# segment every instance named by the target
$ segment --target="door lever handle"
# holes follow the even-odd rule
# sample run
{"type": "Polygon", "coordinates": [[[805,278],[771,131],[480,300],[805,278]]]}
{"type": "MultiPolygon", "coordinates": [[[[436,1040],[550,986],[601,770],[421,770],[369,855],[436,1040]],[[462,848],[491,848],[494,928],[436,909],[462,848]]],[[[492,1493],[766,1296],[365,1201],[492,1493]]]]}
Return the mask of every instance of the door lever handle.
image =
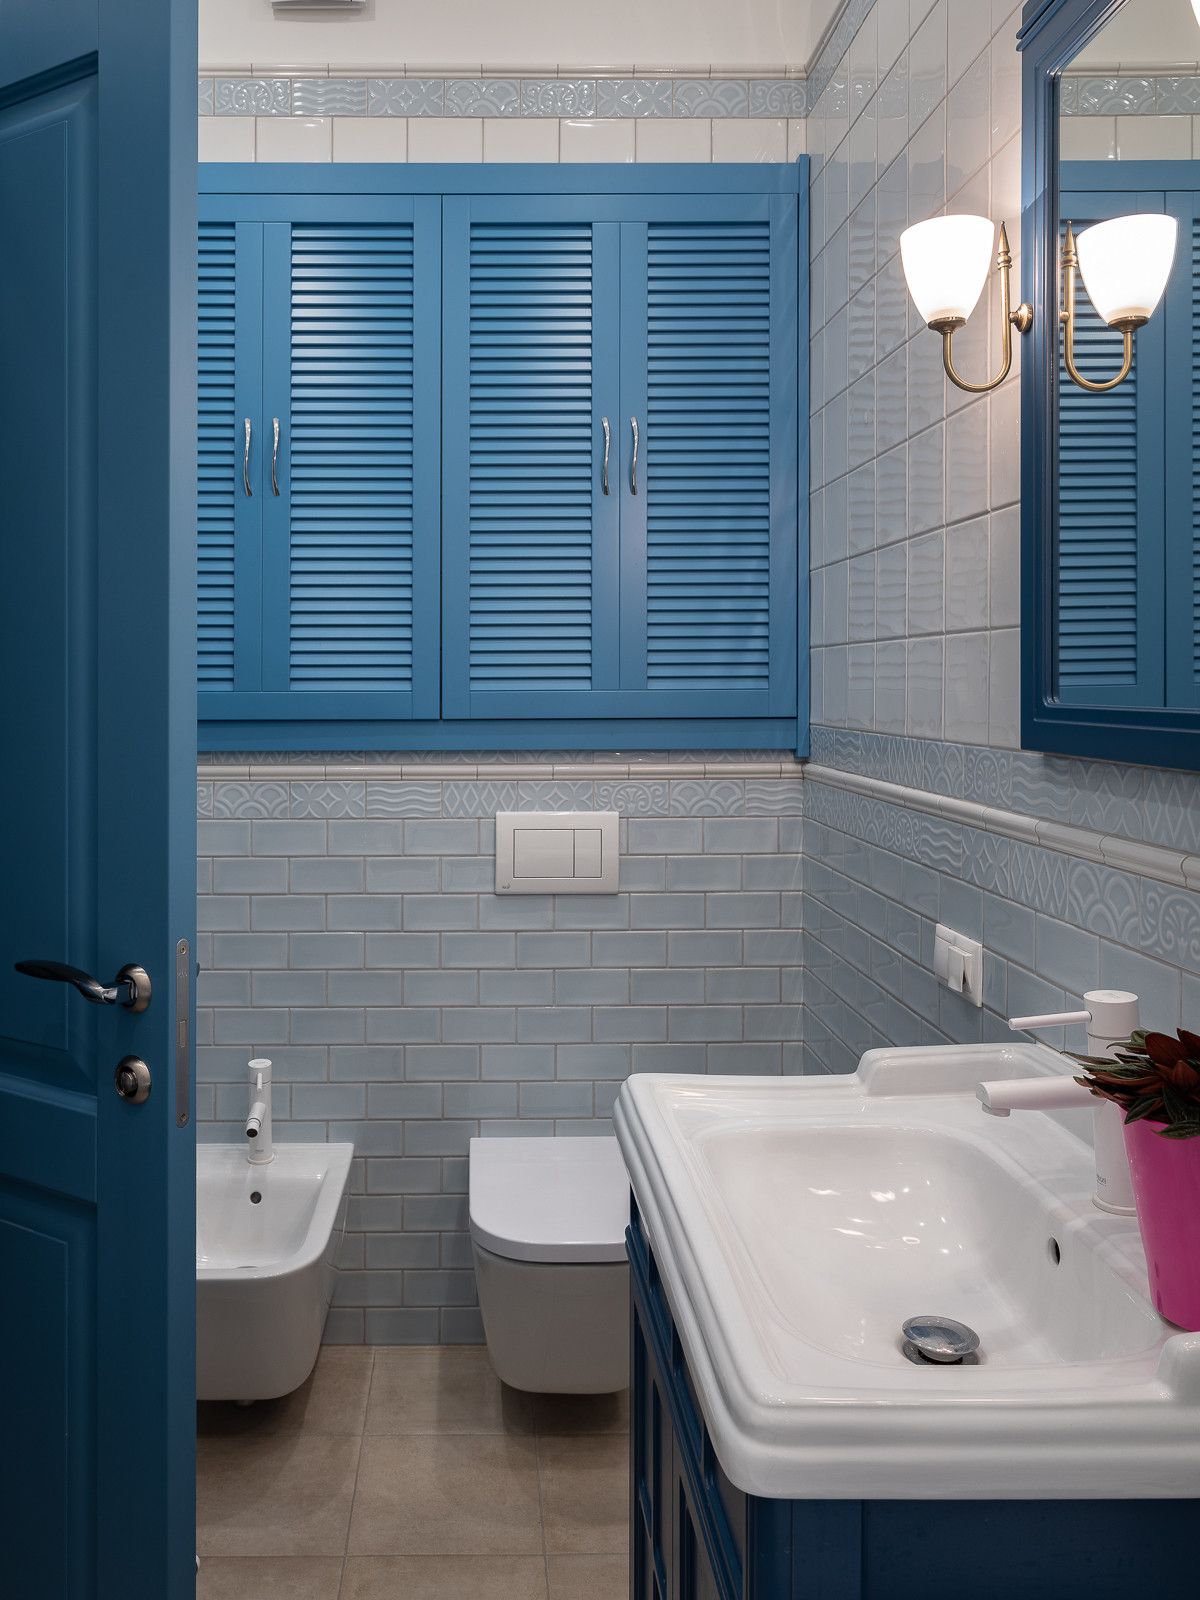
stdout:
{"type": "Polygon", "coordinates": [[[94,1004],[110,1005],[117,1004],[134,1013],[141,1013],[148,1008],[151,998],[151,981],[145,969],[136,965],[125,965],[119,972],[111,985],[106,986],[83,970],[59,961],[30,959],[15,963],[15,970],[24,975],[40,979],[71,984],[85,999],[94,1004]]]}
{"type": "Polygon", "coordinates": [[[639,444],[639,426],[636,416],[631,416],[632,444],[631,485],[631,493],[635,496],[638,492],[637,467],[639,444]]]}
{"type": "Polygon", "coordinates": [[[278,458],[280,441],[280,422],[278,417],[274,417],[272,421],[273,425],[273,443],[271,465],[271,480],[273,493],[276,498],[280,495],[280,491],[277,473],[278,458]]]}
{"type": "Polygon", "coordinates": [[[251,418],[246,417],[244,423],[243,485],[246,497],[252,497],[253,493],[250,480],[249,470],[252,430],[251,418]]]}
{"type": "Polygon", "coordinates": [[[608,416],[601,418],[604,443],[602,473],[602,493],[607,496],[610,492],[609,485],[609,463],[611,440],[611,431],[608,416]]]}

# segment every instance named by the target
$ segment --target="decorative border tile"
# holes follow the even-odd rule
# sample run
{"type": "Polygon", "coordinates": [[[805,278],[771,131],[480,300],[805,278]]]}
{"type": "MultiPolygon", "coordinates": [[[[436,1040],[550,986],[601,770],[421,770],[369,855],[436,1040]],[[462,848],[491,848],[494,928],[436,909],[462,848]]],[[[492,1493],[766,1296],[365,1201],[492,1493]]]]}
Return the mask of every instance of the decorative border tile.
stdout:
{"type": "Polygon", "coordinates": [[[804,77],[710,77],[690,75],[651,77],[481,77],[468,74],[452,77],[340,77],[314,74],[294,77],[205,75],[198,79],[199,116],[360,116],[528,118],[804,118],[810,102],[804,77]]]}
{"type": "Polygon", "coordinates": [[[1063,116],[1200,115],[1200,74],[1157,76],[1104,75],[1073,73],[1062,76],[1060,90],[1060,109],[1063,116]]]}

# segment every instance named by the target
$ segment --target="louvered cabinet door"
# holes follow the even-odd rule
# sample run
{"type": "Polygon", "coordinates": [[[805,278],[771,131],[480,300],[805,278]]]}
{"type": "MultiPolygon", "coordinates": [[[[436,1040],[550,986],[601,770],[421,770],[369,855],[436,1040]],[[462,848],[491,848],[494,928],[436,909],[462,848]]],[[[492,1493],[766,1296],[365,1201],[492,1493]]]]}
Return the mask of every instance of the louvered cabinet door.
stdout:
{"type": "Polygon", "coordinates": [[[198,241],[197,414],[197,671],[201,716],[236,693],[258,688],[258,583],[261,549],[260,483],[261,338],[260,311],[262,252],[261,225],[205,216],[200,220],[198,241]],[[252,428],[248,455],[245,437],[246,420],[252,428]]]}
{"type": "Polygon", "coordinates": [[[322,197],[319,213],[266,222],[264,232],[264,425],[262,687],[255,714],[289,720],[374,722],[438,716],[440,202],[435,197],[322,197]],[[272,477],[273,427],[278,418],[279,440],[272,477]]]}
{"type": "MultiPolygon", "coordinates": [[[[1164,388],[1164,317],[1158,316],[1137,332],[1135,364],[1128,378],[1114,390],[1099,395],[1082,390],[1067,375],[1059,348],[1058,421],[1058,516],[1054,579],[1055,678],[1058,698],[1066,704],[1162,706],[1164,698],[1165,393],[1164,388]]],[[[1120,365],[1121,340],[1098,318],[1081,280],[1077,280],[1076,362],[1083,375],[1098,381],[1112,375],[1120,365]]],[[[1092,192],[1064,191],[1061,200],[1061,217],[1072,219],[1077,233],[1090,223],[1131,212],[1163,210],[1163,196],[1129,191],[1092,192]]]]}
{"type": "Polygon", "coordinates": [[[797,342],[798,222],[795,196],[657,197],[622,228],[622,686],[637,695],[645,716],[752,717],[792,715],[797,705],[798,379],[797,342]],[[637,423],[638,468],[634,475],[634,418],[637,423]]]}
{"type": "Polygon", "coordinates": [[[458,718],[534,718],[608,716],[619,713],[618,606],[620,496],[618,486],[618,222],[603,215],[604,202],[587,197],[447,197],[444,204],[443,716],[458,718]],[[603,419],[610,426],[609,493],[604,492],[603,419]]]}

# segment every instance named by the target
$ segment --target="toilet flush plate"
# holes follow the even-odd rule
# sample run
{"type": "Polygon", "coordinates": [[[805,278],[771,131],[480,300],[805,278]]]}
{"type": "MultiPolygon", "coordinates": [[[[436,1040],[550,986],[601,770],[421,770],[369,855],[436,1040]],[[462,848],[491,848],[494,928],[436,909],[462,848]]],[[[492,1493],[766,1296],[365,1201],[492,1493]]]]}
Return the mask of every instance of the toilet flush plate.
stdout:
{"type": "Polygon", "coordinates": [[[496,815],[496,894],[523,894],[616,893],[618,888],[619,853],[619,817],[616,811],[592,812],[501,812],[496,815]]]}

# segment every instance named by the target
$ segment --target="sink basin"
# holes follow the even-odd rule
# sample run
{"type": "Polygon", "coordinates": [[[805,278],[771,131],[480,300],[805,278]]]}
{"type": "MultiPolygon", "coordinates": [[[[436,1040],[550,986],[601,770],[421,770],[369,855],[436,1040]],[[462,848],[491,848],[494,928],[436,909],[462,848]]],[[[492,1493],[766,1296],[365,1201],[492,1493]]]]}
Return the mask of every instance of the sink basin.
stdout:
{"type": "Polygon", "coordinates": [[[1091,1150],[1063,1120],[1038,1113],[988,1119],[973,1094],[980,1079],[1061,1072],[1061,1058],[1035,1045],[871,1052],[852,1077],[778,1079],[635,1076],[623,1088],[615,1116],[623,1153],[722,1465],[738,1487],[755,1494],[791,1497],[997,1498],[1200,1495],[1200,1335],[1180,1333],[1160,1319],[1150,1303],[1136,1222],[1094,1208],[1091,1150]],[[978,1357],[971,1365],[916,1365],[902,1353],[904,1320],[916,1315],[956,1319],[979,1335],[978,1357]]]}

